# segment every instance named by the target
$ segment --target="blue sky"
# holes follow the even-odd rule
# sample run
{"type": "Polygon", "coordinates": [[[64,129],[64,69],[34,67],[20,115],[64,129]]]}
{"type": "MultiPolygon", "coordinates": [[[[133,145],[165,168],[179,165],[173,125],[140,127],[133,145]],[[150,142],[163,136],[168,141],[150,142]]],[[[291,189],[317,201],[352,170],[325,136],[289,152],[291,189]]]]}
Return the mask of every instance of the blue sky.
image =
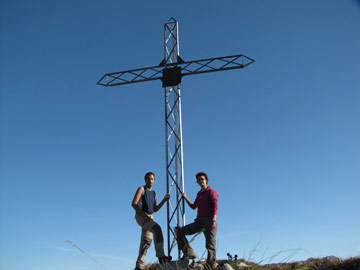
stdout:
{"type": "MultiPolygon", "coordinates": [[[[109,269],[133,269],[137,254],[140,232],[130,204],[137,187],[143,184],[143,175],[150,170],[156,173],[155,189],[160,199],[165,194],[164,105],[163,90],[159,81],[107,88],[95,84],[104,73],[156,65],[163,59],[163,25],[171,16],[179,21],[181,56],[185,61],[243,53],[257,61],[245,69],[184,77],[182,87],[185,184],[186,193],[193,200],[198,190],[194,176],[199,170],[208,172],[211,186],[219,192],[218,258],[226,258],[227,252],[258,262],[276,262],[334,255],[344,258],[360,255],[360,195],[360,128],[359,119],[360,1],[317,0],[313,1],[287,0],[163,1],[13,1],[3,0],[0,4],[0,139],[1,217],[0,267],[7,270],[98,269],[98,265],[63,240],[71,240],[109,269]]],[[[195,250],[200,257],[205,250],[203,236],[198,236],[194,243],[195,250]]],[[[156,213],[156,219],[166,231],[166,207],[156,213]]],[[[193,221],[197,212],[187,209],[187,222],[193,221]]],[[[157,261],[152,247],[147,255],[147,262],[157,261]]]]}

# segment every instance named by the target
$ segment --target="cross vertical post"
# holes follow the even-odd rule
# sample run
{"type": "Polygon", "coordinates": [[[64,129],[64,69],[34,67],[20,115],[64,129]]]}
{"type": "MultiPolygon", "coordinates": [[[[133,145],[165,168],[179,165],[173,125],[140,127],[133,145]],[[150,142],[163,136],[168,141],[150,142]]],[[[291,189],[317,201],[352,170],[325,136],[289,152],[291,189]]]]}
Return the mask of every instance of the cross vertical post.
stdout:
{"type": "Polygon", "coordinates": [[[168,254],[170,254],[176,240],[174,227],[185,226],[185,207],[182,195],[184,191],[184,178],[183,147],[182,128],[181,105],[181,92],[180,88],[181,76],[181,72],[174,64],[178,63],[179,59],[179,46],[178,23],[175,19],[171,18],[164,26],[164,58],[162,65],[171,67],[163,69],[163,83],[165,98],[165,140],[166,162],[166,183],[167,193],[173,193],[167,204],[167,220],[168,254]],[[174,236],[171,244],[171,236],[174,236]],[[175,204],[171,204],[172,200],[175,204]],[[176,191],[172,192],[173,188],[176,191]]]}

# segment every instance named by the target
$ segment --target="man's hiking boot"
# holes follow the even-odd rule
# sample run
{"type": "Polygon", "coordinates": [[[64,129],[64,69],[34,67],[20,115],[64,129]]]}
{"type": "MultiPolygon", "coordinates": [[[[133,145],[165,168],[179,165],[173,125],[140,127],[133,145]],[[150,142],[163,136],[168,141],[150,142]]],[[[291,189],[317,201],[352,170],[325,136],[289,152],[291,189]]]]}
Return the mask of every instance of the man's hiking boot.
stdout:
{"type": "Polygon", "coordinates": [[[188,254],[184,254],[182,258],[180,259],[183,260],[188,260],[195,259],[197,257],[195,253],[190,253],[188,254]]]}
{"type": "Polygon", "coordinates": [[[160,264],[164,264],[171,261],[172,259],[172,257],[170,256],[165,256],[160,258],[159,257],[159,262],[160,264]]]}

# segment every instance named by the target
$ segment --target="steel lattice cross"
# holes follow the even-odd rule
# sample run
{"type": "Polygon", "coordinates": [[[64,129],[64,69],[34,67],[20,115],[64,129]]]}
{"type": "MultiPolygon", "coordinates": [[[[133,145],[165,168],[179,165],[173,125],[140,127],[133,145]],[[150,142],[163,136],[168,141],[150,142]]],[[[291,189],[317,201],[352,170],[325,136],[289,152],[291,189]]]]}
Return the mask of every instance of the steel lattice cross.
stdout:
{"type": "Polygon", "coordinates": [[[236,55],[213,58],[198,60],[183,62],[168,63],[168,64],[137,69],[105,74],[98,82],[99,85],[108,86],[114,86],[147,81],[156,80],[164,80],[163,76],[163,72],[170,68],[181,67],[181,77],[190,75],[235,69],[243,68],[254,62],[254,60],[244,55],[240,54],[241,55],[236,55]]]}
{"type": "Polygon", "coordinates": [[[166,193],[173,193],[167,204],[167,224],[168,252],[169,256],[176,242],[175,235],[175,227],[185,225],[185,203],[182,194],[185,190],[184,181],[184,174],[182,132],[181,105],[181,94],[180,87],[182,77],[189,75],[244,68],[256,61],[242,54],[236,55],[205,59],[190,61],[184,61],[180,56],[179,47],[178,23],[174,18],[170,18],[164,25],[164,58],[158,66],[154,66],[105,74],[97,83],[98,85],[109,86],[114,86],[156,80],[161,80],[164,89],[165,101],[165,122],[166,176],[166,193]]]}

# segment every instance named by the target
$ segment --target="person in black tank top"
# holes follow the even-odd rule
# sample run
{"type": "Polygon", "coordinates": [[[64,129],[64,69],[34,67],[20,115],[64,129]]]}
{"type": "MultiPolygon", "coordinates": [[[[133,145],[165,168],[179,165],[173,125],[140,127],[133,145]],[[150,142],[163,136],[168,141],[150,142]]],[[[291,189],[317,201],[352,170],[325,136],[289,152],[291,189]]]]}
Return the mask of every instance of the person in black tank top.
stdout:
{"type": "Polygon", "coordinates": [[[162,231],[160,226],[154,221],[153,217],[153,213],[158,211],[170,197],[170,194],[166,194],[161,202],[157,205],[156,198],[156,194],[152,187],[155,182],[155,174],[151,172],[145,173],[145,185],[138,188],[135,194],[132,202],[132,206],[136,213],[135,218],[137,222],[142,229],[139,252],[138,258],[137,258],[135,270],[145,270],[145,259],[147,251],[151,244],[153,238],[154,238],[156,255],[158,257],[160,264],[162,264],[171,261],[171,256],[165,256],[164,249],[164,243],[162,231]]]}

